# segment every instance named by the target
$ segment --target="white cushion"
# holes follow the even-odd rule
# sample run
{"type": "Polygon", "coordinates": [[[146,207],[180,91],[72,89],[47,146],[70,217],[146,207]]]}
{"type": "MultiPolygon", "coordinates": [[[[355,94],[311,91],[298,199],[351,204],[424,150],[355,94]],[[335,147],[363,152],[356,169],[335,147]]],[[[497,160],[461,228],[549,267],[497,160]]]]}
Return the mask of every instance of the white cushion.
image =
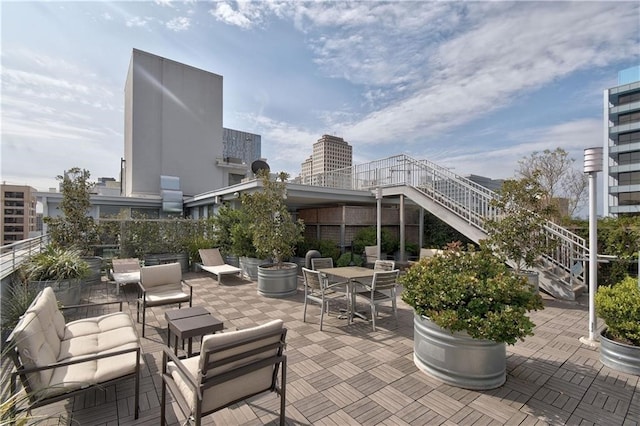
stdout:
{"type": "MultiPolygon", "coordinates": [[[[203,403],[202,408],[203,412],[211,412],[231,402],[249,394],[268,390],[272,382],[273,366],[269,366],[248,374],[206,389],[203,396],[203,403]]],[[[201,354],[212,351],[211,362],[238,353],[244,352],[265,344],[265,342],[261,341],[222,352],[216,352],[216,348],[229,343],[283,329],[283,320],[274,320],[265,324],[242,330],[205,336],[202,343],[201,354]]],[[[190,405],[191,410],[194,410],[197,402],[197,394],[188,384],[173,362],[167,364],[167,370],[174,379],[184,398],[190,405]]],[[[276,351],[272,353],[262,354],[207,371],[207,377],[213,377],[231,369],[259,359],[275,355],[276,351]]],[[[180,361],[197,381],[201,370],[205,362],[205,357],[200,355],[180,361]]],[[[279,341],[280,335],[269,338],[270,343],[279,341]]]]}
{"type": "MultiPolygon", "coordinates": [[[[27,368],[42,367],[59,362],[120,350],[137,348],[139,344],[134,322],[128,313],[118,312],[96,317],[77,320],[65,325],[64,318],[58,309],[54,293],[50,288],[45,288],[34,301],[14,330],[13,339],[19,352],[22,364],[27,368]],[[62,339],[58,337],[60,325],[62,339]]],[[[60,394],[117,378],[135,372],[136,364],[136,352],[99,359],[29,374],[28,379],[32,390],[43,397],[60,394]]]]}
{"type": "MultiPolygon", "coordinates": [[[[43,315],[41,317],[34,312],[27,312],[13,331],[13,339],[19,352],[22,364],[27,368],[40,367],[52,364],[56,362],[60,343],[58,339],[57,349],[53,348],[49,342],[53,340],[52,335],[57,341],[57,335],[51,326],[52,322],[43,315]]],[[[30,374],[27,376],[33,391],[38,391],[48,387],[52,374],[52,370],[44,370],[39,372],[30,374]]]]}
{"type": "Polygon", "coordinates": [[[28,309],[27,312],[33,311],[42,313],[44,315],[51,321],[54,328],[59,339],[62,339],[64,335],[65,325],[65,320],[63,315],[59,309],[57,300],[54,292],[51,287],[45,287],[36,297],[28,309]]]}
{"type": "Polygon", "coordinates": [[[151,290],[147,290],[146,295],[146,306],[152,306],[174,303],[185,302],[189,301],[190,296],[182,290],[181,284],[166,285],[152,288],[151,290]]]}
{"type": "Polygon", "coordinates": [[[180,284],[182,278],[181,265],[178,263],[169,263],[160,265],[146,266],[141,268],[141,282],[145,289],[147,290],[157,286],[164,286],[170,284],[180,284]]]}

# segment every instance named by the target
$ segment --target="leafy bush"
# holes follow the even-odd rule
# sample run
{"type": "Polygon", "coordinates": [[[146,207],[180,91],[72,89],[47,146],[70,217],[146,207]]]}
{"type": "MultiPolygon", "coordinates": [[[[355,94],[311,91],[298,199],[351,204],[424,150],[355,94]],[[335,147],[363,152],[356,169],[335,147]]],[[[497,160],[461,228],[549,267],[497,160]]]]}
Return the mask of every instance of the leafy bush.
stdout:
{"type": "MultiPolygon", "coordinates": [[[[372,246],[377,245],[377,227],[367,227],[359,230],[355,235],[353,241],[353,249],[355,253],[363,253],[365,246],[372,246]]],[[[399,245],[398,241],[389,230],[382,228],[381,231],[381,249],[383,253],[393,254],[398,249],[399,245]]]]}
{"type": "Polygon", "coordinates": [[[2,298],[1,309],[1,327],[5,330],[12,330],[18,322],[20,317],[25,313],[27,309],[35,298],[38,292],[37,290],[33,289],[28,286],[21,283],[16,283],[7,287],[7,294],[2,298]]]}
{"type": "Polygon", "coordinates": [[[623,343],[635,346],[640,346],[640,291],[637,280],[631,277],[626,277],[624,280],[610,287],[600,287],[595,295],[595,306],[597,315],[603,319],[607,326],[607,336],[613,340],[623,343]]]}
{"type": "Polygon", "coordinates": [[[525,313],[543,308],[541,296],[532,292],[526,278],[517,275],[513,272],[484,245],[478,251],[470,244],[465,252],[459,242],[450,244],[443,254],[421,260],[412,266],[399,281],[405,287],[401,298],[414,308],[416,314],[427,317],[441,327],[452,331],[463,331],[473,338],[483,339],[514,344],[528,335],[533,335],[534,324],[525,313]]]}
{"type": "Polygon", "coordinates": [[[340,256],[336,263],[336,267],[353,266],[363,266],[363,261],[362,256],[357,254],[353,254],[350,252],[346,252],[340,256]]]}
{"type": "Polygon", "coordinates": [[[331,257],[335,263],[339,259],[340,255],[340,249],[334,241],[330,240],[316,240],[309,243],[309,249],[317,250],[321,253],[321,257],[331,257]]]}
{"type": "Polygon", "coordinates": [[[78,248],[66,249],[50,244],[43,251],[32,256],[21,266],[22,272],[27,281],[60,281],[82,279],[90,276],[89,264],[80,257],[82,253],[78,248]]]}

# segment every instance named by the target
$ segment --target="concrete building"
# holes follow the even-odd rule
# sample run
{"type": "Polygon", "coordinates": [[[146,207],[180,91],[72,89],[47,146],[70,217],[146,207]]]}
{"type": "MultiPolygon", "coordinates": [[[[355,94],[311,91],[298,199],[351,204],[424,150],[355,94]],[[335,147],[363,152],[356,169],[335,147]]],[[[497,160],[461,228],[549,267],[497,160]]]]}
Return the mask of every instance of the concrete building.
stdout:
{"type": "Polygon", "coordinates": [[[168,202],[173,202],[176,191],[188,196],[227,186],[229,182],[229,174],[224,165],[222,113],[223,99],[223,77],[219,75],[135,49],[132,55],[125,86],[125,146],[122,173],[124,195],[137,197],[165,195],[169,194],[168,202]],[[162,188],[161,179],[164,175],[164,182],[166,187],[162,188]]]}
{"type": "Polygon", "coordinates": [[[219,166],[227,170],[228,176],[228,184],[233,185],[241,182],[247,175],[250,170],[251,164],[255,161],[261,159],[261,136],[243,131],[223,128],[223,161],[218,163],[219,166]]]}
{"type": "Polygon", "coordinates": [[[300,182],[306,184],[314,182],[318,179],[323,179],[321,176],[327,172],[340,169],[347,168],[352,166],[352,146],[347,143],[343,138],[324,134],[313,146],[312,155],[301,164],[300,182]]]}
{"type": "Polygon", "coordinates": [[[37,225],[37,219],[36,206],[37,202],[36,189],[29,186],[1,184],[1,197],[2,209],[0,212],[0,221],[3,225],[0,229],[0,237],[3,245],[12,243],[29,238],[38,230],[37,225]]]}
{"type": "Polygon", "coordinates": [[[604,191],[604,207],[603,212],[605,216],[630,215],[640,215],[640,65],[619,72],[618,79],[618,85],[604,91],[604,167],[603,172],[605,180],[604,191]]]}

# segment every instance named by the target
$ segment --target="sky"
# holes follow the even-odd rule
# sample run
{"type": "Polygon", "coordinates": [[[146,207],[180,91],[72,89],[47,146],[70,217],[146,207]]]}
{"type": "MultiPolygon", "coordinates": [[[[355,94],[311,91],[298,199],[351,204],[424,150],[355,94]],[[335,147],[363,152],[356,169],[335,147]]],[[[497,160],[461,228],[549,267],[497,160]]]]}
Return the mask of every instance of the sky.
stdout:
{"type": "Polygon", "coordinates": [[[1,36],[1,180],[6,183],[32,186],[42,191],[59,185],[55,177],[74,166],[89,170],[93,181],[100,177],[118,177],[124,150],[124,87],[133,48],[138,49],[223,76],[223,126],[262,135],[262,154],[273,171],[285,171],[297,177],[302,162],[311,155],[313,145],[324,133],[342,137],[353,146],[354,165],[403,153],[417,159],[427,159],[463,175],[473,174],[495,178],[514,177],[520,160],[534,153],[559,147],[569,152],[576,168],[582,170],[584,148],[603,145],[603,90],[617,85],[618,71],[640,64],[640,2],[603,1],[477,2],[449,1],[365,1],[351,2],[329,1],[134,1],[34,2],[3,0],[0,4],[1,36]]]}

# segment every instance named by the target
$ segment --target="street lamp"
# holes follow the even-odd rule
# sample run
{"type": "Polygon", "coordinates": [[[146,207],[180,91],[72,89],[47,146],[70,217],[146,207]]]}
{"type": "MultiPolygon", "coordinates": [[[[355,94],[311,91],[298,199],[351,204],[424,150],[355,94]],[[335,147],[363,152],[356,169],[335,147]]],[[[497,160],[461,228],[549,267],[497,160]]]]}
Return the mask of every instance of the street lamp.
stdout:
{"type": "Polygon", "coordinates": [[[584,173],[588,173],[589,185],[589,337],[580,339],[581,342],[593,346],[597,344],[595,337],[597,322],[594,299],[597,286],[597,214],[596,209],[597,199],[597,173],[603,170],[603,151],[602,147],[586,148],[584,154],[584,173]]]}

